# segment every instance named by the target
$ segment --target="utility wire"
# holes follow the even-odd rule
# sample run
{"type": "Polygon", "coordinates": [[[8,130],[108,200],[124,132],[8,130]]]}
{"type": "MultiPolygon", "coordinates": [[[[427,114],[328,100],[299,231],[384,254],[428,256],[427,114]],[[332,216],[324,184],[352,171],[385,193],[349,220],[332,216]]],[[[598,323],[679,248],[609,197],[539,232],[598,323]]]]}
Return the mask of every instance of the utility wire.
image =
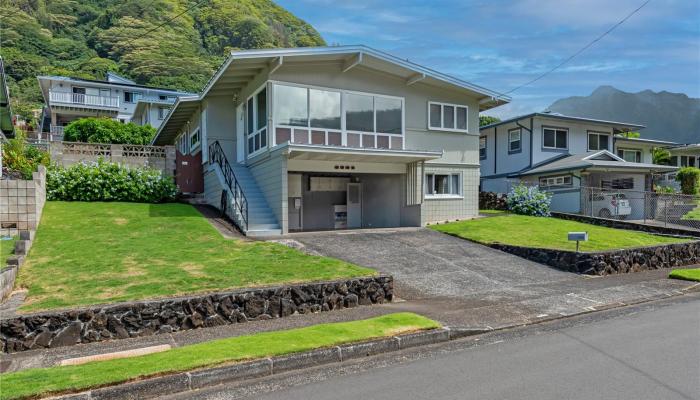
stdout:
{"type": "Polygon", "coordinates": [[[646,1],[606,31],[600,35],[573,54],[549,70],[541,74],[535,78],[500,95],[507,95],[538,81],[566,64],[612,32],[648,4],[652,0],[646,0],[646,1]]]}

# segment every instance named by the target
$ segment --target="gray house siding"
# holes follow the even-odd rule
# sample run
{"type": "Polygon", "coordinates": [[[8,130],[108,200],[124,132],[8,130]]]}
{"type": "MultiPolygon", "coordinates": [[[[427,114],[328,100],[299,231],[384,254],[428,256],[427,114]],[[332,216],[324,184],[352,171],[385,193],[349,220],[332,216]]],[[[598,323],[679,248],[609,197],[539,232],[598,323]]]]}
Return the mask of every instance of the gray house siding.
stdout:
{"type": "Polygon", "coordinates": [[[278,152],[268,155],[257,157],[255,161],[248,166],[250,171],[276,217],[282,230],[283,234],[288,232],[288,212],[287,189],[287,159],[278,152]]]}

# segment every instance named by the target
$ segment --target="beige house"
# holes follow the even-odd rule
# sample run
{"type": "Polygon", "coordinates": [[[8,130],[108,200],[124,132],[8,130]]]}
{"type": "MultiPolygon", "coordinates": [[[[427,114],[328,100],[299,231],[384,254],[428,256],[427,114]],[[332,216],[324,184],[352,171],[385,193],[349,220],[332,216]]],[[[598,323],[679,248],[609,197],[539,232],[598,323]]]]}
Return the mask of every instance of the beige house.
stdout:
{"type": "Polygon", "coordinates": [[[420,226],[430,222],[470,218],[478,213],[479,155],[478,113],[507,102],[508,98],[497,93],[364,46],[328,47],[241,51],[232,53],[199,96],[179,99],[158,130],[154,145],[176,144],[180,152],[203,164],[204,196],[207,202],[226,211],[248,235],[270,235],[302,230],[420,226]]]}

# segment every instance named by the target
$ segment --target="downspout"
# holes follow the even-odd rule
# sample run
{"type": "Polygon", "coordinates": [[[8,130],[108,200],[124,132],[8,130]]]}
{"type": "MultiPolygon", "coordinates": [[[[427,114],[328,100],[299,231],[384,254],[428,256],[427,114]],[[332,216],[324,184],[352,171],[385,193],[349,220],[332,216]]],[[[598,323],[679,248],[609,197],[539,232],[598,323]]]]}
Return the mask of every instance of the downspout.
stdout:
{"type": "Polygon", "coordinates": [[[523,125],[518,121],[516,121],[516,125],[520,128],[525,130],[529,132],[530,139],[529,160],[529,167],[532,167],[532,159],[533,155],[532,151],[533,137],[533,131],[532,133],[533,127],[533,120],[534,119],[530,118],[530,128],[528,128],[523,125]]]}
{"type": "Polygon", "coordinates": [[[494,172],[495,173],[492,174],[497,175],[497,126],[494,126],[494,172]]]}

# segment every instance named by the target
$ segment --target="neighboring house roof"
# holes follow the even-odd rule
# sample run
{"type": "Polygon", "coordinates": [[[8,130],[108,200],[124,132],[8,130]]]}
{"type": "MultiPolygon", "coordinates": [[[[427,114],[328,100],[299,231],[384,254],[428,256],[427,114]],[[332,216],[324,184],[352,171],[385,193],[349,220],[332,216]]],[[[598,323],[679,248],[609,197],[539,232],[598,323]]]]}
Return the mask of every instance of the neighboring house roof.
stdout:
{"type": "Polygon", "coordinates": [[[675,146],[669,147],[668,146],[668,150],[687,150],[685,149],[692,150],[700,150],[700,143],[696,143],[694,144],[680,144],[675,146]]]}
{"type": "Polygon", "coordinates": [[[115,83],[136,84],[134,81],[108,71],[106,74],[106,79],[108,82],[115,83]]]}
{"type": "Polygon", "coordinates": [[[628,162],[606,150],[591,152],[580,154],[559,156],[536,165],[531,168],[526,169],[510,175],[508,177],[516,177],[536,175],[542,175],[551,173],[590,169],[590,168],[603,169],[660,172],[666,172],[676,170],[676,167],[642,163],[628,162]]]}
{"type": "Polygon", "coordinates": [[[675,142],[659,140],[642,138],[629,138],[621,136],[615,136],[614,139],[616,141],[622,141],[631,143],[648,144],[653,144],[665,146],[672,145],[679,145],[675,142]]]}
{"type": "MultiPolygon", "coordinates": [[[[510,102],[511,98],[508,96],[397,57],[363,45],[352,45],[350,46],[339,46],[249,50],[233,51],[208,82],[199,96],[200,100],[211,93],[225,95],[240,91],[256,78],[259,72],[264,71],[271,73],[287,62],[336,62],[342,64],[342,70],[346,71],[359,65],[400,77],[409,85],[417,83],[428,84],[441,88],[464,91],[478,98],[481,111],[510,102]]],[[[154,143],[166,143],[175,138],[170,136],[173,130],[178,131],[180,127],[172,127],[172,119],[182,112],[179,101],[161,126],[154,139],[154,143]]]]}
{"type": "Polygon", "coordinates": [[[167,92],[179,95],[193,95],[193,93],[186,92],[165,88],[142,85],[131,83],[116,82],[108,81],[79,78],[60,76],[37,76],[43,92],[45,88],[48,91],[48,81],[63,81],[73,83],[89,83],[107,86],[118,86],[128,88],[137,88],[155,90],[167,92]]]}
{"type": "Polygon", "coordinates": [[[7,137],[14,137],[14,126],[12,120],[12,114],[10,104],[10,99],[8,86],[6,80],[3,60],[0,56],[0,135],[7,137]]]}
{"type": "Polygon", "coordinates": [[[581,122],[599,125],[611,126],[616,129],[623,132],[636,130],[645,128],[644,125],[622,122],[587,118],[563,115],[563,114],[547,112],[536,112],[512,118],[480,127],[480,131],[521,120],[538,117],[552,119],[577,122],[581,122]]]}

